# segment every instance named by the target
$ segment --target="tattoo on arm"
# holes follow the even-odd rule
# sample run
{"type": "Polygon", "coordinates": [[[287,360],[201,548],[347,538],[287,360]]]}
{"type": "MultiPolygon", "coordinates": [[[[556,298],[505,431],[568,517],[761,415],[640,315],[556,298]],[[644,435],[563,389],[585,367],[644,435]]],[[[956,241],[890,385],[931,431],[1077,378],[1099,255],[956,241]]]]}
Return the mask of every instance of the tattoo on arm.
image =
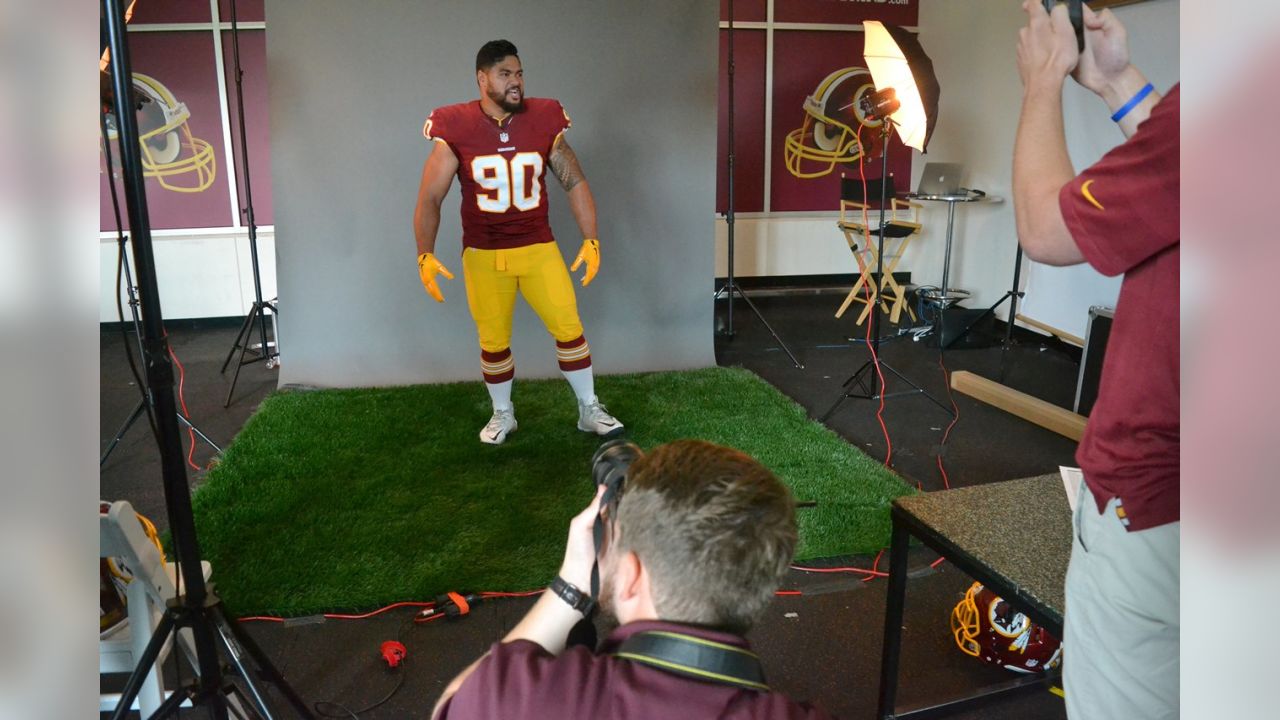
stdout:
{"type": "Polygon", "coordinates": [[[551,156],[550,161],[552,169],[565,191],[569,191],[585,179],[576,155],[566,140],[562,136],[551,156]]]}

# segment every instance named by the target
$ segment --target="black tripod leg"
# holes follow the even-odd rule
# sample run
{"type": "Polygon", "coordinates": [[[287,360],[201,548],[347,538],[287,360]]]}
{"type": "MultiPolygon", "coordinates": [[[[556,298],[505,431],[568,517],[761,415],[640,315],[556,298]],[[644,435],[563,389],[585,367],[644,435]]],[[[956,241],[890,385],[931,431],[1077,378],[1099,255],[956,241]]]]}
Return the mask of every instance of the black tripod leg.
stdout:
{"type": "Polygon", "coordinates": [[[719,300],[723,296],[727,301],[727,316],[725,328],[722,332],[728,337],[732,339],[734,335],[733,317],[734,295],[733,291],[735,286],[730,283],[726,283],[717,290],[713,297],[713,301],[719,300]]]}
{"type": "Polygon", "coordinates": [[[1018,243],[1015,254],[1015,265],[1012,286],[1008,294],[1010,298],[1010,309],[1006,324],[1005,338],[1001,351],[999,381],[1003,382],[1006,374],[1008,350],[1012,344],[1013,332],[1017,316],[1019,299],[1023,297],[1023,293],[1020,289],[1020,274],[1023,256],[1022,245],[1018,243]]]}
{"type": "Polygon", "coordinates": [[[751,300],[735,285],[730,292],[736,291],[739,296],[745,301],[748,306],[770,333],[792,361],[795,366],[799,369],[803,369],[804,367],[772,328],[751,300]]]}
{"type": "Polygon", "coordinates": [[[889,371],[908,384],[918,392],[937,405],[950,415],[954,416],[954,412],[953,408],[946,406],[940,401],[921,387],[917,385],[904,375],[888,364],[882,362],[881,366],[889,371]]]}
{"type": "Polygon", "coordinates": [[[126,682],[119,701],[112,715],[112,720],[122,720],[130,711],[132,705],[165,644],[173,633],[175,624],[175,611],[169,610],[162,615],[152,637],[138,661],[136,666],[126,682]]]}
{"type": "Polygon", "coordinates": [[[195,701],[195,694],[186,688],[182,689],[174,690],[147,720],[158,720],[175,715],[181,706],[183,702],[190,700],[195,701]]]}
{"type": "Polygon", "coordinates": [[[875,366],[869,359],[852,375],[841,384],[843,389],[855,384],[862,391],[863,395],[853,395],[850,390],[845,389],[835,403],[819,418],[819,422],[825,423],[846,400],[854,397],[868,399],[879,396],[873,394],[872,390],[862,377],[875,366]]]}
{"type": "Polygon", "coordinates": [[[251,670],[245,664],[241,647],[237,639],[228,635],[228,630],[219,622],[217,629],[218,636],[232,665],[240,676],[244,685],[248,690],[248,694],[258,712],[267,720],[274,720],[274,716],[271,714],[262,691],[258,688],[251,670]]]}
{"type": "Polygon", "coordinates": [[[1011,316],[1006,328],[1005,340],[1001,348],[999,370],[997,381],[1003,383],[1005,381],[1008,368],[1008,358],[1009,352],[1012,342],[1012,333],[1014,322],[1011,312],[1011,316]]]}
{"type": "Polygon", "coordinates": [[[226,699],[222,692],[224,679],[223,669],[218,656],[215,632],[209,617],[209,608],[201,606],[190,628],[196,651],[196,664],[199,674],[199,691],[201,702],[205,703],[214,720],[228,720],[228,710],[226,699]]]}
{"type": "Polygon", "coordinates": [[[847,399],[850,397],[847,392],[842,394],[833,405],[819,418],[819,422],[824,423],[830,418],[843,403],[847,399]]]}
{"type": "MultiPolygon", "coordinates": [[[[874,395],[872,386],[868,385],[863,376],[870,375],[875,366],[873,361],[867,360],[857,371],[846,380],[845,386],[856,383],[861,390],[870,398],[874,395]]],[[[880,391],[883,392],[883,387],[880,391]]]]}
{"type": "Polygon", "coordinates": [[[223,450],[195,425],[192,423],[185,417],[179,414],[178,419],[180,423],[185,425],[195,433],[200,438],[206,443],[212,447],[216,452],[221,453],[223,450]]]}
{"type": "Polygon", "coordinates": [[[104,464],[113,451],[133,424],[144,411],[146,407],[146,398],[140,400],[135,408],[105,449],[100,457],[100,466],[104,464]]]}
{"type": "MultiPolygon", "coordinates": [[[[224,373],[229,365],[238,347],[242,349],[248,343],[248,339],[251,333],[251,328],[254,316],[258,311],[258,307],[255,303],[238,332],[236,340],[228,354],[219,373],[224,373]]],[[[243,358],[243,351],[240,356],[243,358]]]]}
{"type": "MultiPolygon", "coordinates": [[[[717,289],[713,297],[713,304],[724,296],[729,286],[726,284],[717,289]]],[[[729,339],[733,339],[733,329],[731,323],[730,325],[727,320],[724,330],[716,330],[717,334],[722,333],[726,335],[729,339]]],[[[733,299],[731,295],[727,298],[730,305],[732,305],[733,299]]],[[[729,316],[733,315],[730,311],[729,316]]],[[[714,306],[713,313],[714,315],[714,306]]]]}
{"type": "MultiPolygon", "coordinates": [[[[249,331],[240,347],[240,353],[236,365],[231,384],[224,402],[224,408],[229,407],[233,393],[237,384],[240,371],[245,363],[244,357],[248,349],[248,340],[251,334],[252,324],[253,320],[261,316],[261,307],[256,302],[249,316],[246,327],[249,331]]],[[[264,358],[266,349],[264,348],[264,358]]],[[[235,349],[233,346],[233,353],[235,349]]]]}
{"type": "Polygon", "coordinates": [[[264,699],[254,684],[253,678],[244,663],[245,654],[254,662],[262,676],[278,688],[299,715],[308,720],[315,718],[307,705],[268,658],[251,636],[234,623],[227,619],[220,604],[209,611],[214,622],[221,640],[259,708],[267,720],[271,720],[272,716],[266,709],[264,699]]]}

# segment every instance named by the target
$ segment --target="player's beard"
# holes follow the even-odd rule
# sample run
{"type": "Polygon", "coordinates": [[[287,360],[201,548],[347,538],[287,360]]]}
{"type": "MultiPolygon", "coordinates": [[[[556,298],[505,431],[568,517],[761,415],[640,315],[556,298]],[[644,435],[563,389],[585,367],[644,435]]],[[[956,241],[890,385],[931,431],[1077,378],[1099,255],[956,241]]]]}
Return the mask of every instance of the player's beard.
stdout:
{"type": "Polygon", "coordinates": [[[514,102],[510,100],[505,92],[497,93],[491,91],[487,94],[491,100],[506,112],[511,113],[520,112],[523,108],[523,90],[519,94],[519,99],[514,102]]]}

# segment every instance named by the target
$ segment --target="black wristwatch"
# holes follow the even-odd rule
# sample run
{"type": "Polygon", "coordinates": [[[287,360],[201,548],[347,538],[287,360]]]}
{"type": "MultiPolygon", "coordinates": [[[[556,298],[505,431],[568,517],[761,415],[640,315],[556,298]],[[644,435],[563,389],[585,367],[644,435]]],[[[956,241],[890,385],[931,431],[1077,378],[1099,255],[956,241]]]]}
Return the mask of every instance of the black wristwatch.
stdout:
{"type": "Polygon", "coordinates": [[[591,597],[559,576],[556,576],[549,586],[550,590],[567,603],[571,607],[581,613],[584,617],[588,616],[594,607],[595,603],[591,597]]]}

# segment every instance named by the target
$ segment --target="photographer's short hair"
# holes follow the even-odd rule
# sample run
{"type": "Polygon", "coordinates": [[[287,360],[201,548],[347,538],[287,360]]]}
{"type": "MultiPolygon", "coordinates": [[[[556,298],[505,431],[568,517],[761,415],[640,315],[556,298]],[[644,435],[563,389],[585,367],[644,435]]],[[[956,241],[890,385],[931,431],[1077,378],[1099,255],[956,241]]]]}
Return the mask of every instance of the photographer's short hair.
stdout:
{"type": "Polygon", "coordinates": [[[487,42],[479,50],[476,57],[476,71],[487,70],[508,56],[519,56],[516,46],[508,40],[501,39],[487,42]]]}
{"type": "Polygon", "coordinates": [[[709,626],[744,634],[764,612],[792,561],[798,539],[792,495],[769,469],[740,451],[699,440],[682,440],[658,447],[631,465],[617,509],[617,552],[634,551],[651,571],[654,607],[661,619],[709,626]]]}

